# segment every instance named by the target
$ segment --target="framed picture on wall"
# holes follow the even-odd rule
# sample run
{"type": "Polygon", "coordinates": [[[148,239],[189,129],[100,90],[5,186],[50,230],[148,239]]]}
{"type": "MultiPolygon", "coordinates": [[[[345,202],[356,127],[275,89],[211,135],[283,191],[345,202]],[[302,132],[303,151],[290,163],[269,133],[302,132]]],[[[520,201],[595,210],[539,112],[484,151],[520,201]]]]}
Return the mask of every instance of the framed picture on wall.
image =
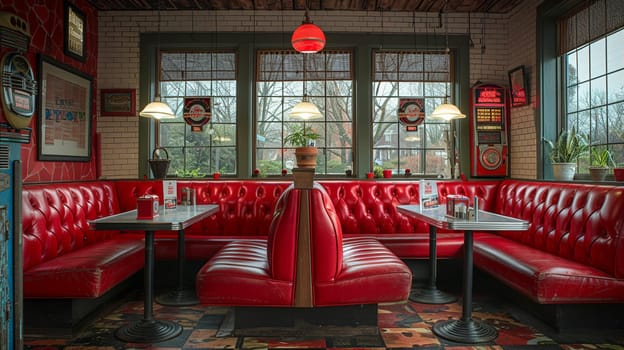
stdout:
{"type": "Polygon", "coordinates": [[[523,106],[528,104],[528,93],[526,81],[525,76],[525,68],[523,65],[517,67],[513,69],[508,72],[509,82],[511,98],[511,107],[523,106]]]}
{"type": "Polygon", "coordinates": [[[136,116],[136,98],[134,89],[102,89],[100,92],[100,116],[136,116]]]}
{"type": "Polygon", "coordinates": [[[47,161],[89,161],[91,157],[91,145],[92,95],[93,85],[92,78],[68,66],[62,64],[46,56],[39,55],[39,83],[40,89],[38,105],[38,160],[47,161]]]}
{"type": "Polygon", "coordinates": [[[85,57],[86,19],[84,13],[80,11],[77,7],[65,1],[64,35],[64,48],[65,54],[78,60],[85,61],[85,57]]]}

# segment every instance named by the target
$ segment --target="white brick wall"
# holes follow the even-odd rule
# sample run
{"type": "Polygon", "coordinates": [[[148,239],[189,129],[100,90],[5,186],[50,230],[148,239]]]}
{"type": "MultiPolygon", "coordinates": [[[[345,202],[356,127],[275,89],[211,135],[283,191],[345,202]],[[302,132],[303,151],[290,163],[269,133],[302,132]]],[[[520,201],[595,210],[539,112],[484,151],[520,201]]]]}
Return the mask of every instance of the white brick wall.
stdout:
{"type": "MultiPolygon", "coordinates": [[[[470,52],[471,67],[470,76],[470,86],[477,81],[507,85],[507,70],[520,64],[524,64],[534,71],[534,5],[527,10],[519,10],[511,14],[471,14],[471,36],[475,45],[470,52]],[[514,30],[514,34],[508,33],[508,24],[513,24],[512,28],[522,28],[526,33],[514,30]],[[485,52],[481,54],[481,43],[485,44],[485,52]]],[[[139,101],[139,36],[141,32],[156,32],[158,28],[158,12],[100,12],[99,31],[98,87],[102,89],[111,88],[131,88],[137,90],[137,101],[139,101]]],[[[303,19],[302,11],[285,11],[283,18],[274,12],[260,11],[217,11],[175,12],[161,11],[161,32],[211,32],[217,24],[220,32],[279,32],[283,28],[290,33],[303,19]]],[[[98,131],[101,137],[102,153],[102,176],[108,178],[136,178],[138,174],[138,118],[112,117],[98,116],[98,131]],[[123,149],[123,157],[119,156],[119,149],[123,149]]],[[[370,11],[310,11],[310,18],[326,32],[414,33],[412,12],[384,12],[382,29],[382,13],[370,11]]],[[[530,158],[534,153],[534,139],[533,114],[529,107],[526,112],[513,111],[512,132],[512,175],[520,177],[535,177],[535,160],[530,158]],[[528,139],[523,139],[526,131],[528,139]]],[[[417,32],[444,34],[444,29],[437,29],[438,13],[416,13],[417,32]]],[[[448,34],[468,32],[468,14],[450,14],[448,21],[449,25],[448,34]]],[[[532,4],[537,0],[525,0],[532,4]]]]}
{"type": "Polygon", "coordinates": [[[536,111],[537,107],[536,84],[536,74],[537,70],[536,61],[536,8],[543,0],[525,0],[524,4],[515,9],[510,15],[509,22],[509,32],[507,40],[509,44],[509,52],[507,69],[509,70],[521,65],[525,66],[528,81],[529,97],[530,104],[527,106],[512,108],[511,113],[510,157],[511,161],[511,177],[535,179],[537,175],[536,144],[536,111]]]}

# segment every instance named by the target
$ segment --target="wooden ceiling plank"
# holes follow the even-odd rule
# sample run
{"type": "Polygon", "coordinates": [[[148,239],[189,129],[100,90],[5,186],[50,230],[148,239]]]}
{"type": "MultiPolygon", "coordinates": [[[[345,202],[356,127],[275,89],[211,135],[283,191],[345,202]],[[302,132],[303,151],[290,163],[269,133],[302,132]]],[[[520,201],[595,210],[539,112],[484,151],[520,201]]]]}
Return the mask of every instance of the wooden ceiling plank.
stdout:
{"type": "MultiPolygon", "coordinates": [[[[204,10],[209,9],[232,10],[305,10],[307,1],[309,10],[374,11],[403,11],[438,12],[443,10],[447,0],[234,0],[229,1],[223,0],[86,0],[95,8],[102,11],[124,11],[157,10],[159,6],[163,10],[204,10]]],[[[448,8],[444,11],[451,12],[473,12],[496,13],[507,13],[522,4],[522,0],[448,0],[448,8]]]]}

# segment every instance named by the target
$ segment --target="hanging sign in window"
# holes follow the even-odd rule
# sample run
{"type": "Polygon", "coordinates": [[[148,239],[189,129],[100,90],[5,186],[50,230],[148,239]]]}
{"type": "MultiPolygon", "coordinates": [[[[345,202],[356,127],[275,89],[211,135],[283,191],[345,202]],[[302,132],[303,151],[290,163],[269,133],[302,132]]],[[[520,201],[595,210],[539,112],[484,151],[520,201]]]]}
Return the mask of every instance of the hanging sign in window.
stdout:
{"type": "Polygon", "coordinates": [[[210,121],[211,115],[211,97],[185,97],[184,100],[183,116],[185,120],[185,122],[191,126],[191,131],[196,132],[201,132],[204,125],[210,121]]]}
{"type": "Polygon", "coordinates": [[[406,131],[411,132],[417,131],[418,125],[422,124],[424,120],[425,116],[424,109],[424,98],[406,98],[399,100],[398,116],[399,120],[402,124],[406,126],[406,131]]]}

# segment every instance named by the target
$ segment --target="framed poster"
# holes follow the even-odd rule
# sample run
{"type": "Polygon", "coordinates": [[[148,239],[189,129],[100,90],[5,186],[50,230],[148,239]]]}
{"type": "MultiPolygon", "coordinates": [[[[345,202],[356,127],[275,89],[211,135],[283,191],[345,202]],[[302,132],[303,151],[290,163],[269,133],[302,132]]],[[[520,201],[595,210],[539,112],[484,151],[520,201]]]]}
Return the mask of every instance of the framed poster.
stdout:
{"type": "Polygon", "coordinates": [[[517,67],[513,69],[508,72],[509,82],[511,98],[511,107],[523,106],[528,104],[528,94],[526,82],[525,77],[525,69],[523,65],[517,67]]]}
{"type": "Polygon", "coordinates": [[[85,61],[85,45],[86,23],[85,15],[75,6],[65,1],[64,35],[64,48],[65,54],[78,60],[85,61]]]}
{"type": "Polygon", "coordinates": [[[136,116],[136,97],[134,89],[102,89],[100,92],[100,116],[136,116]]]}
{"type": "Polygon", "coordinates": [[[91,77],[40,54],[39,63],[40,91],[38,105],[38,160],[49,161],[89,161],[91,156],[91,133],[92,95],[93,83],[91,77]]]}

